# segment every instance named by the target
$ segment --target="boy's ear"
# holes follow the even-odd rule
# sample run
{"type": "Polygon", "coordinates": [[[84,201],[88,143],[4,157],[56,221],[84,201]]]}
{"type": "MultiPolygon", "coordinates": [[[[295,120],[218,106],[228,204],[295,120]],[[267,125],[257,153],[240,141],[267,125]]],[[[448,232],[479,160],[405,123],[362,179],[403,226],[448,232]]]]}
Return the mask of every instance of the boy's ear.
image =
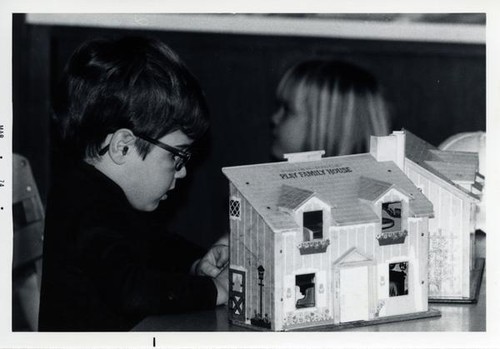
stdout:
{"type": "Polygon", "coordinates": [[[127,129],[118,129],[112,136],[109,145],[109,155],[113,162],[119,165],[125,163],[136,138],[131,130],[127,129]]]}

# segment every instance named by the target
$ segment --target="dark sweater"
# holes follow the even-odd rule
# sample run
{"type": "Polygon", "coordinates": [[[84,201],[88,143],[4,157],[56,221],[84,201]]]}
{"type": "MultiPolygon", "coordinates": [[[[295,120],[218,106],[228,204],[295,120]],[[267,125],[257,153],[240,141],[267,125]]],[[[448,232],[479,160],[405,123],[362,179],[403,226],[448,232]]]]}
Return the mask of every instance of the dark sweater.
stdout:
{"type": "Polygon", "coordinates": [[[116,331],[129,330],[142,319],[149,315],[210,308],[216,305],[217,292],[212,280],[208,278],[188,275],[191,265],[204,254],[203,250],[181,238],[167,233],[158,213],[146,213],[135,210],[129,203],[120,187],[91,165],[82,164],[63,178],[58,178],[49,198],[46,217],[39,323],[39,331],[116,331]]]}

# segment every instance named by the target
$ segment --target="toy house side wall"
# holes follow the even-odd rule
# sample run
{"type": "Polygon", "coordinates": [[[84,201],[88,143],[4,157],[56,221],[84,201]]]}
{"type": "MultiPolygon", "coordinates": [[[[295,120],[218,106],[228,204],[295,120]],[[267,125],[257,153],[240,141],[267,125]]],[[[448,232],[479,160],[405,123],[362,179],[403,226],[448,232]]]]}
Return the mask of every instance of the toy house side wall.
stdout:
{"type": "Polygon", "coordinates": [[[240,219],[230,218],[230,269],[245,272],[245,324],[250,325],[253,320],[254,326],[265,327],[269,325],[274,329],[274,295],[275,272],[274,263],[274,233],[252,206],[231,183],[230,188],[230,200],[240,200],[240,219]],[[258,269],[261,265],[264,269],[262,284],[262,300],[261,297],[261,289],[258,269]]]}
{"type": "Polygon", "coordinates": [[[440,182],[435,176],[419,166],[406,160],[405,172],[412,181],[432,203],[434,207],[434,218],[429,221],[430,240],[429,253],[429,297],[455,298],[470,297],[470,272],[474,258],[472,238],[474,233],[471,221],[475,206],[465,195],[458,195],[455,191],[449,190],[445,184],[440,182]]]}

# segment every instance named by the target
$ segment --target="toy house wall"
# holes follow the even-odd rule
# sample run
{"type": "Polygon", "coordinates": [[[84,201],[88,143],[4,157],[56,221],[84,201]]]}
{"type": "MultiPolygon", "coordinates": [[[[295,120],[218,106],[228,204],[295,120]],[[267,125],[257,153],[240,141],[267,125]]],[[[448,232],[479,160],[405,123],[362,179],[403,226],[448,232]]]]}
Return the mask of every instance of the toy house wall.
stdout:
{"type": "MultiPolygon", "coordinates": [[[[332,264],[332,257],[329,252],[332,246],[328,246],[326,253],[320,253],[301,255],[299,250],[298,245],[303,242],[303,237],[302,228],[297,230],[279,234],[276,238],[276,249],[280,248],[279,254],[276,255],[276,299],[278,300],[276,310],[277,315],[276,320],[276,327],[282,328],[305,327],[296,325],[305,324],[313,319],[312,325],[317,325],[332,319],[332,311],[331,296],[332,292],[330,271],[332,264]],[[304,274],[315,273],[315,306],[311,308],[296,309],[295,291],[296,275],[304,274]]],[[[332,241],[332,237],[331,233],[328,229],[324,240],[329,239],[332,241]]]]}
{"type": "Polygon", "coordinates": [[[397,315],[426,310],[427,303],[421,304],[422,291],[419,280],[426,280],[426,274],[421,274],[422,264],[425,264],[427,257],[427,253],[421,250],[422,242],[427,241],[427,236],[423,241],[420,233],[419,235],[419,224],[410,226],[409,218],[409,204],[407,196],[394,189],[392,189],[376,201],[376,212],[382,212],[382,203],[387,202],[396,202],[400,201],[402,204],[402,223],[401,230],[407,230],[409,235],[404,242],[409,244],[399,251],[391,251],[391,253],[385,251],[387,246],[396,246],[402,244],[390,245],[381,245],[378,240],[376,245],[378,249],[376,252],[379,278],[378,283],[378,302],[377,306],[381,308],[379,316],[397,315]],[[408,262],[408,294],[395,297],[390,297],[389,292],[390,279],[389,265],[390,263],[408,262]]]}
{"type": "Polygon", "coordinates": [[[473,247],[471,234],[475,234],[471,222],[471,213],[474,209],[474,204],[463,194],[459,194],[457,190],[448,189],[448,185],[424,169],[406,160],[405,172],[412,181],[421,189],[423,193],[434,205],[434,218],[429,221],[430,242],[429,251],[429,296],[434,297],[457,298],[470,297],[470,270],[473,264],[473,247]]]}
{"type": "Polygon", "coordinates": [[[380,229],[380,224],[361,225],[350,227],[335,228],[332,232],[332,260],[335,260],[352,247],[356,247],[359,252],[376,261],[377,265],[376,288],[377,304],[370,310],[374,313],[379,311],[378,316],[387,316],[427,310],[427,259],[428,239],[427,234],[428,226],[427,219],[412,219],[408,222],[408,235],[403,244],[380,246],[376,237],[380,229]],[[409,262],[409,292],[408,296],[389,297],[389,263],[409,262]]]}
{"type": "Polygon", "coordinates": [[[274,233],[255,210],[234,186],[230,183],[230,199],[239,198],[241,205],[241,215],[240,219],[230,219],[230,267],[236,269],[245,271],[246,279],[246,299],[245,306],[246,322],[248,322],[254,317],[256,313],[260,313],[260,288],[257,268],[262,265],[264,269],[262,308],[262,317],[266,314],[272,319],[274,315],[274,290],[273,286],[275,282],[274,276],[275,272],[274,263],[274,233]]]}
{"type": "MultiPolygon", "coordinates": [[[[349,250],[354,247],[361,253],[374,261],[376,265],[370,287],[369,306],[371,317],[396,315],[428,310],[427,296],[428,218],[409,218],[402,226],[409,231],[403,244],[380,246],[376,236],[381,230],[380,222],[341,227],[331,227],[323,238],[331,240],[326,252],[306,255],[300,255],[298,246],[303,240],[302,230],[290,231],[277,235],[275,251],[276,259],[276,329],[287,329],[319,325],[323,323],[339,323],[340,299],[336,290],[333,264],[349,250]],[[316,303],[314,308],[295,309],[295,274],[315,273],[316,303]],[[389,263],[409,262],[409,294],[403,296],[389,297],[389,263]]],[[[405,197],[393,190],[387,193],[379,202],[405,200],[402,209],[408,211],[408,203],[405,197]]]]}

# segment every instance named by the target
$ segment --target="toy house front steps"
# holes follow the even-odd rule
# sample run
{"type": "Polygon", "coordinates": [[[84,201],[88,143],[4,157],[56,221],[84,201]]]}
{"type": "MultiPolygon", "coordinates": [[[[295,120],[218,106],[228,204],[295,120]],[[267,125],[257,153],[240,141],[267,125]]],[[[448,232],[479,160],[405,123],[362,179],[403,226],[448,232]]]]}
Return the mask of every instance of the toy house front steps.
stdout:
{"type": "Polygon", "coordinates": [[[433,216],[433,205],[392,161],[378,161],[370,154],[322,158],[322,152],[292,153],[285,162],[222,168],[230,183],[229,211],[230,225],[229,318],[232,323],[250,328],[279,331],[327,328],[331,330],[426,317],[440,316],[439,311],[428,308],[428,274],[429,218],[433,216]]]}
{"type": "Polygon", "coordinates": [[[485,179],[478,171],[479,165],[479,157],[477,153],[457,151],[442,151],[421,139],[407,130],[403,130],[384,137],[372,137],[370,153],[379,161],[393,160],[399,167],[434,205],[434,218],[429,221],[430,244],[429,253],[429,302],[464,303],[475,303],[479,293],[485,258],[476,258],[475,249],[475,235],[477,214],[485,179]]]}

